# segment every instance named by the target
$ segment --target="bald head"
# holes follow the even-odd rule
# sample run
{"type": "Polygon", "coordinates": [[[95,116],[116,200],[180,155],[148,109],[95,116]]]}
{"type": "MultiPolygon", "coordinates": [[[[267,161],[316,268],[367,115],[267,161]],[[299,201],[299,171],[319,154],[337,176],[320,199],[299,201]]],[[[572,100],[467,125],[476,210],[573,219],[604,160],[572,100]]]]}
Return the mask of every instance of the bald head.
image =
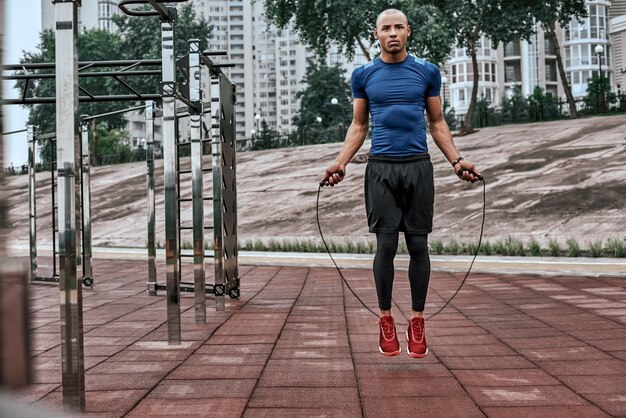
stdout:
{"type": "Polygon", "coordinates": [[[384,17],[391,15],[397,15],[402,17],[403,21],[406,25],[408,25],[408,21],[405,14],[401,11],[400,10],[391,8],[392,9],[387,9],[380,13],[377,18],[376,25],[377,29],[381,24],[381,20],[382,21],[384,17]]]}

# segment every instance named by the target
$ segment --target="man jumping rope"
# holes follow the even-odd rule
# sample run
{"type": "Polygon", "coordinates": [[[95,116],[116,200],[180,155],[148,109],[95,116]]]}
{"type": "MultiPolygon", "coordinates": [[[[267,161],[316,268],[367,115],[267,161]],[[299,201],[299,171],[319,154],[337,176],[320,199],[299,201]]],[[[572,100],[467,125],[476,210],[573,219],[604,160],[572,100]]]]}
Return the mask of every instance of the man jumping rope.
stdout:
{"type": "Polygon", "coordinates": [[[397,356],[401,351],[391,310],[394,264],[400,230],[404,233],[406,244],[410,254],[409,275],[413,312],[406,334],[408,355],[415,358],[425,357],[428,353],[423,314],[430,274],[430,266],[427,237],[432,230],[434,195],[433,169],[428,152],[424,122],[424,110],[428,113],[431,134],[435,143],[451,164],[455,173],[463,180],[474,183],[481,174],[474,166],[461,157],[442,113],[440,96],[441,78],[438,66],[407,54],[406,44],[411,28],[404,13],[395,9],[387,9],[378,16],[374,36],[379,41],[381,52],[379,57],[354,70],[351,79],[353,99],[353,119],[342,148],[334,163],[327,168],[322,181],[331,187],[343,180],[348,164],[362,145],[369,129],[369,113],[373,122],[371,146],[365,176],[365,200],[369,231],[376,234],[377,246],[373,269],[380,311],[380,327],[379,348],[384,356],[397,356]]]}

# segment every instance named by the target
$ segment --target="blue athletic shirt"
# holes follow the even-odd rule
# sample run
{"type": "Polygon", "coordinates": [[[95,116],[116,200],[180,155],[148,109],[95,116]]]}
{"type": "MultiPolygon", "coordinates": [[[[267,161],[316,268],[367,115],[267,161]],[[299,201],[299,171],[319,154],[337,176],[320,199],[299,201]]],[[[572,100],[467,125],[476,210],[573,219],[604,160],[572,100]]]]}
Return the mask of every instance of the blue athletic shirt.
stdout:
{"type": "Polygon", "coordinates": [[[440,96],[441,76],[437,66],[422,59],[409,55],[404,61],[397,63],[385,63],[378,57],[354,70],[351,77],[351,85],[353,97],[367,99],[372,121],[372,140],[370,152],[373,155],[382,155],[402,157],[428,152],[424,119],[424,113],[427,97],[440,96]]]}

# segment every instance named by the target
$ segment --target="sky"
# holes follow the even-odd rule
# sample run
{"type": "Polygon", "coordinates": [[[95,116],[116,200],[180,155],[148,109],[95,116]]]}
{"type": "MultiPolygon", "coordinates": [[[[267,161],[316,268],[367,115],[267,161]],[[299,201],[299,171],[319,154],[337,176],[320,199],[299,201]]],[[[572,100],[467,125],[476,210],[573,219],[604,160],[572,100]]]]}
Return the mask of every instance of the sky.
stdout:
{"type": "MultiPolygon", "coordinates": [[[[39,34],[41,30],[41,0],[5,0],[5,28],[4,63],[9,64],[18,63],[24,51],[34,51],[39,41],[39,34]]],[[[21,165],[27,163],[28,155],[26,132],[5,137],[5,149],[3,165],[21,165]]],[[[16,105],[3,106],[4,125],[2,129],[6,132],[23,129],[27,126],[28,111],[24,108],[16,105]]],[[[12,82],[4,82],[3,87],[3,98],[16,98],[20,95],[12,86],[12,82]]]]}

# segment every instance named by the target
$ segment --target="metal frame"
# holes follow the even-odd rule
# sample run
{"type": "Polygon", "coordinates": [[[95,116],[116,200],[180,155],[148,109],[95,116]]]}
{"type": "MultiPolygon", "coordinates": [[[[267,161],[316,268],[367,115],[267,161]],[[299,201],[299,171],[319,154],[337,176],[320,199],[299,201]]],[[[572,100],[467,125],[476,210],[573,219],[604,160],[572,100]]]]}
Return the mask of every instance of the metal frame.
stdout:
{"type": "MultiPolygon", "coordinates": [[[[84,95],[78,97],[79,102],[101,102],[120,101],[159,100],[161,96],[157,93],[144,93],[139,91],[119,77],[142,76],[157,76],[161,73],[160,69],[140,70],[131,70],[137,67],[161,67],[161,59],[145,59],[143,60],[120,60],[98,61],[83,61],[78,63],[78,78],[87,78],[91,77],[102,78],[112,78],[132,93],[124,95],[95,95],[83,88],[76,86],[84,95]],[[114,68],[110,71],[85,71],[99,68],[114,68]]],[[[31,80],[35,80],[56,78],[56,73],[38,73],[34,71],[45,70],[57,70],[56,63],[31,63],[29,64],[18,64],[0,65],[0,71],[17,71],[18,73],[0,76],[0,80],[26,80],[21,97],[17,99],[2,99],[2,104],[18,104],[22,105],[56,103],[56,97],[26,97],[31,80]]]]}
{"type": "Polygon", "coordinates": [[[91,212],[90,164],[89,141],[89,126],[86,121],[82,121],[80,125],[81,137],[80,149],[81,159],[81,173],[80,177],[81,187],[81,232],[82,254],[82,281],[85,286],[93,287],[92,252],[91,212]]]}
{"type": "Polygon", "coordinates": [[[236,98],[236,92],[235,85],[220,71],[215,77],[218,83],[212,83],[212,97],[217,99],[217,110],[214,114],[214,119],[219,130],[217,135],[213,136],[212,162],[213,166],[213,182],[214,220],[215,224],[214,233],[215,275],[216,304],[218,310],[224,310],[224,294],[228,294],[230,298],[240,298],[240,286],[238,272],[237,226],[236,181],[236,147],[234,106],[236,98]]]}
{"type": "MultiPolygon", "coordinates": [[[[216,263],[216,283],[213,289],[216,296],[223,296],[227,290],[231,298],[240,296],[236,264],[236,215],[235,185],[234,146],[234,86],[208,58],[213,53],[200,53],[198,45],[192,45],[189,73],[190,89],[189,99],[179,93],[175,77],[174,34],[176,9],[156,0],[120,0],[120,9],[132,15],[155,15],[124,9],[129,4],[150,4],[162,20],[161,95],[141,94],[117,77],[130,74],[127,70],[141,64],[132,64],[118,73],[106,72],[132,91],[134,95],[94,96],[78,86],[79,72],[76,47],[78,9],[81,0],[54,0],[56,20],[55,69],[56,97],[29,98],[25,96],[29,82],[38,75],[15,75],[27,81],[21,100],[3,100],[3,104],[31,104],[56,103],[57,145],[56,149],[57,179],[56,189],[58,213],[59,275],[63,403],[66,409],[72,411],[83,411],[85,407],[85,389],[83,344],[82,289],[77,276],[77,224],[80,219],[81,200],[86,200],[88,210],[90,190],[84,187],[78,188],[77,171],[84,167],[88,175],[89,161],[87,129],[85,123],[81,128],[82,136],[79,142],[75,130],[77,124],[76,109],[79,101],[112,101],[161,99],[163,104],[163,130],[166,220],[166,266],[168,343],[180,344],[180,287],[178,219],[177,142],[177,114],[175,105],[176,97],[188,104],[192,118],[195,155],[201,157],[194,165],[194,203],[203,203],[202,190],[202,116],[204,112],[199,87],[193,80],[202,65],[208,66],[212,77],[219,79],[219,109],[214,113],[215,125],[219,126],[219,136],[212,139],[213,167],[218,167],[219,177],[213,171],[215,220],[214,237],[215,253],[220,255],[216,263]],[[234,250],[224,249],[226,272],[222,265],[222,245],[223,240],[234,243],[234,250]],[[79,97],[79,89],[87,95],[79,97]]],[[[207,290],[198,280],[204,280],[203,225],[200,234],[194,234],[195,246],[201,243],[202,249],[195,259],[200,274],[194,274],[194,289],[198,303],[197,319],[207,312],[198,298],[204,298],[207,290]]],[[[194,223],[202,211],[194,209],[194,223]]],[[[83,228],[90,244],[90,228],[83,228]]],[[[51,78],[51,74],[42,74],[40,78],[51,78]]],[[[1,70],[11,70],[12,66],[3,66],[1,70]]],[[[188,0],[169,0],[174,3],[184,2],[188,0]]],[[[105,64],[92,63],[84,68],[105,64]]],[[[39,64],[42,70],[51,64],[39,64]]],[[[90,274],[90,262],[84,273],[90,274]]],[[[15,69],[26,71],[26,65],[15,69]]],[[[143,75],[153,75],[148,70],[143,75]]],[[[54,192],[54,170],[52,186],[54,192]]],[[[218,310],[220,305],[216,297],[218,310]]]]}
{"type": "MultiPolygon", "coordinates": [[[[56,170],[57,162],[52,160],[50,170],[51,182],[52,257],[52,274],[48,276],[41,276],[37,275],[38,265],[37,258],[38,258],[36,224],[37,226],[36,209],[37,202],[36,175],[36,163],[35,156],[37,143],[41,141],[51,141],[56,155],[56,138],[54,133],[37,135],[35,126],[29,124],[26,130],[29,146],[28,170],[29,180],[29,227],[30,259],[30,282],[59,282],[60,278],[57,267],[59,254],[57,242],[58,226],[57,218],[58,212],[56,193],[58,189],[56,170]]],[[[92,269],[92,254],[90,208],[90,174],[88,145],[80,144],[82,159],[80,167],[81,203],[80,212],[81,232],[80,237],[82,269],[80,279],[85,287],[93,287],[94,281],[92,269]]],[[[81,124],[82,141],[88,140],[81,124]]]]}

